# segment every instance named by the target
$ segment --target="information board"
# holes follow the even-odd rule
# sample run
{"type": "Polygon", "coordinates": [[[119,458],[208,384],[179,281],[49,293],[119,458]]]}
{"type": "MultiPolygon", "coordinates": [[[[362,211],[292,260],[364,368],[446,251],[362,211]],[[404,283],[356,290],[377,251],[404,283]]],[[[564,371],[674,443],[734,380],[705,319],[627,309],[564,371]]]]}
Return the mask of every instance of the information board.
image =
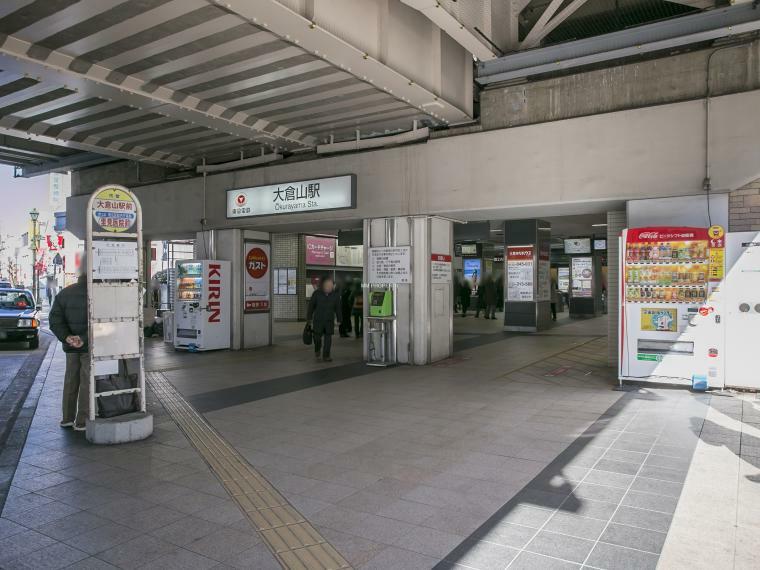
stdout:
{"type": "Polygon", "coordinates": [[[369,248],[368,253],[368,280],[372,286],[379,286],[393,284],[408,284],[412,282],[411,267],[411,248],[408,246],[396,246],[394,247],[377,247],[369,248]]]}
{"type": "Polygon", "coordinates": [[[125,279],[129,280],[138,278],[138,254],[136,242],[123,240],[115,241],[98,240],[93,242],[92,261],[93,279],[99,280],[110,279],[125,279]]]}
{"type": "Polygon", "coordinates": [[[592,297],[593,291],[592,285],[593,283],[593,259],[590,257],[574,257],[571,261],[571,293],[573,297],[592,297]]]}
{"type": "Polygon", "coordinates": [[[450,255],[444,254],[431,254],[431,283],[449,283],[452,279],[452,259],[450,255]]]}
{"type": "Polygon", "coordinates": [[[551,301],[551,285],[550,262],[550,244],[548,240],[544,240],[539,249],[537,273],[537,301],[551,301]]]}
{"type": "Polygon", "coordinates": [[[244,247],[244,313],[268,312],[270,308],[271,287],[270,278],[270,244],[265,243],[245,242],[244,247]]]}
{"type": "Polygon", "coordinates": [[[507,301],[534,301],[534,246],[529,245],[527,246],[507,246],[507,301]]]}

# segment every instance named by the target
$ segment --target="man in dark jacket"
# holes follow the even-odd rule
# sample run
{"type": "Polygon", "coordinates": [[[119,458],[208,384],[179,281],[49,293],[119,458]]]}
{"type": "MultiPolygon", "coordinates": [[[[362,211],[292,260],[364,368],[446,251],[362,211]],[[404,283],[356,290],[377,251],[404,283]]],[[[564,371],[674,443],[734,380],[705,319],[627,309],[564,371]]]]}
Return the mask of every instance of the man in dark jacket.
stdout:
{"type": "Polygon", "coordinates": [[[76,283],[65,288],[56,296],[49,314],[50,329],[60,341],[66,354],[66,367],[63,392],[61,427],[72,427],[78,431],[84,431],[89,408],[89,387],[90,367],[88,351],[88,320],[86,276],[82,273],[76,283]]]}
{"type": "Polygon", "coordinates": [[[312,324],[316,359],[328,362],[332,361],[330,353],[335,320],[340,324],[342,320],[342,316],[340,296],[334,290],[334,282],[332,277],[327,276],[322,279],[320,288],[312,294],[308,307],[307,318],[312,324]]]}
{"type": "Polygon", "coordinates": [[[340,291],[342,320],[339,329],[339,333],[342,338],[347,338],[352,329],[351,322],[351,313],[353,301],[353,293],[348,279],[346,279],[343,284],[340,291]]]}

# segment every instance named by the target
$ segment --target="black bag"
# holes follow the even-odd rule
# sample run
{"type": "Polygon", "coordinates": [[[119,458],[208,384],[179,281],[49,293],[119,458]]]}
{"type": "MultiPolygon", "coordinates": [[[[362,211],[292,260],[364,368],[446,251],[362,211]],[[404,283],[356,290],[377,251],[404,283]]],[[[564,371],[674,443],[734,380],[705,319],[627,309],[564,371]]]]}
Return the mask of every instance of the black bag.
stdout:
{"type": "Polygon", "coordinates": [[[313,331],[310,323],[307,323],[304,329],[302,336],[303,343],[307,346],[313,344],[313,331]]]}
{"type": "MultiPolygon", "coordinates": [[[[96,398],[99,417],[108,418],[138,411],[138,399],[136,393],[128,393],[96,398]]],[[[95,378],[95,389],[96,393],[106,392],[133,388],[138,386],[138,374],[127,374],[125,363],[122,361],[119,366],[119,374],[114,374],[103,376],[99,376],[95,378]]]]}

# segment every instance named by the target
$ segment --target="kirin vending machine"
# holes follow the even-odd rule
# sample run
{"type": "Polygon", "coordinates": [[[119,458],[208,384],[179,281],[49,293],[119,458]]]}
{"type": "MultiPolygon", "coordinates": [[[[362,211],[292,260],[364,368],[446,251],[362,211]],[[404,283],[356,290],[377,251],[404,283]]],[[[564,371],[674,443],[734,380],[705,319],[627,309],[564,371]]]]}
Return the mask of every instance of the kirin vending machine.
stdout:
{"type": "Polygon", "coordinates": [[[623,231],[620,250],[621,304],[619,315],[619,380],[645,380],[689,385],[707,382],[712,387],[724,387],[724,326],[722,281],[724,276],[724,255],[725,239],[722,227],[714,226],[710,228],[676,227],[656,227],[627,229],[623,231]]]}
{"type": "Polygon", "coordinates": [[[225,349],[230,347],[230,262],[215,260],[185,260],[176,262],[176,280],[174,312],[174,345],[176,349],[199,350],[225,349]]]}

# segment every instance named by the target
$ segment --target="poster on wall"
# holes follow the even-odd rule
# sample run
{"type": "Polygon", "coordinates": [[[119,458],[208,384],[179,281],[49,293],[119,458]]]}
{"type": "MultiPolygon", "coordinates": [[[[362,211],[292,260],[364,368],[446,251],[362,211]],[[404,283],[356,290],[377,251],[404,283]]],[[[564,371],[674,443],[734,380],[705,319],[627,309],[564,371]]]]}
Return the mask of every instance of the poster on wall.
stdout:
{"type": "Polygon", "coordinates": [[[538,301],[551,301],[551,285],[550,262],[550,242],[544,239],[539,248],[537,274],[537,279],[538,283],[537,292],[538,301]]]}
{"type": "Polygon", "coordinates": [[[590,257],[574,257],[571,261],[571,289],[572,296],[577,298],[582,297],[592,297],[593,291],[592,285],[593,283],[593,259],[590,257]]]}
{"type": "Polygon", "coordinates": [[[507,246],[507,266],[506,270],[507,278],[507,301],[534,301],[534,248],[531,244],[527,246],[507,246]]]}
{"type": "Polygon", "coordinates": [[[392,284],[408,284],[412,282],[411,267],[411,248],[408,246],[396,246],[394,247],[373,247],[368,249],[368,267],[369,281],[372,286],[378,286],[392,284]]]}
{"type": "Polygon", "coordinates": [[[342,267],[363,267],[363,245],[355,245],[353,246],[337,246],[336,257],[336,265],[342,267]]]}
{"type": "Polygon", "coordinates": [[[268,312],[270,308],[271,287],[270,280],[270,243],[263,243],[245,242],[244,247],[244,313],[251,313],[268,312]]]}
{"type": "Polygon", "coordinates": [[[435,254],[431,254],[431,283],[449,283],[452,279],[452,257],[447,254],[435,254]]]}
{"type": "Polygon", "coordinates": [[[567,294],[569,290],[570,273],[569,267],[558,267],[558,290],[567,294]]]}
{"type": "Polygon", "coordinates": [[[296,268],[288,268],[287,271],[287,295],[297,295],[296,280],[296,268]]]}
{"type": "Polygon", "coordinates": [[[305,260],[307,265],[334,266],[335,264],[337,239],[332,237],[312,236],[304,236],[305,242],[305,260]]]}

